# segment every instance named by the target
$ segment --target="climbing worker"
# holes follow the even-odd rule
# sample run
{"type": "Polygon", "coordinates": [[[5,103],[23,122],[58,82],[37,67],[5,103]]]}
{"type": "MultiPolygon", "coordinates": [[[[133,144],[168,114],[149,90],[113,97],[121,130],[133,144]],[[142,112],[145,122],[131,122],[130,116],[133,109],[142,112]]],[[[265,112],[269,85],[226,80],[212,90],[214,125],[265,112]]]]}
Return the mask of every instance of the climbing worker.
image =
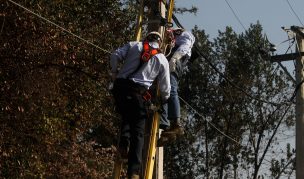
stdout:
{"type": "Polygon", "coordinates": [[[162,102],[166,102],[170,94],[170,76],[168,60],[160,50],[162,39],[161,35],[157,32],[151,32],[140,42],[130,42],[114,51],[111,55],[110,62],[112,77],[114,84],[112,92],[115,100],[116,107],[122,118],[122,122],[120,140],[118,148],[121,158],[128,158],[128,167],[127,171],[128,179],[139,179],[139,175],[142,161],[142,152],[144,141],[144,132],[145,122],[148,118],[146,108],[146,104],[150,97],[148,90],[151,86],[154,80],[158,81],[159,88],[162,102]],[[118,62],[123,62],[121,69],[118,71],[118,62]]]}
{"type": "Polygon", "coordinates": [[[184,130],[181,124],[180,103],[178,93],[178,87],[179,79],[183,72],[183,70],[191,56],[191,50],[195,41],[195,38],[192,33],[181,28],[176,28],[174,29],[169,29],[169,33],[173,34],[175,40],[175,44],[168,58],[169,59],[170,77],[170,81],[171,87],[170,96],[167,103],[163,105],[164,111],[161,116],[160,125],[160,129],[164,129],[163,130],[161,137],[158,141],[158,146],[162,146],[167,143],[175,140],[179,136],[184,135],[184,130]]]}

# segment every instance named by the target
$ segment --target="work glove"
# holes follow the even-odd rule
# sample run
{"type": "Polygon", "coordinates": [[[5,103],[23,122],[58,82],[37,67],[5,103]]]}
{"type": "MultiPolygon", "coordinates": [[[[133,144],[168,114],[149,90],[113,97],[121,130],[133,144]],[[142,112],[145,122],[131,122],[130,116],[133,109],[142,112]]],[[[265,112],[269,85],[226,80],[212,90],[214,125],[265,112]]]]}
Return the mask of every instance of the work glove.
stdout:
{"type": "Polygon", "coordinates": [[[110,76],[111,74],[111,80],[108,86],[108,90],[110,90],[110,92],[113,88],[115,79],[116,79],[117,73],[115,72],[111,72],[110,76]]]}
{"type": "Polygon", "coordinates": [[[169,61],[169,66],[170,72],[175,72],[176,70],[176,61],[178,61],[174,58],[170,58],[172,59],[169,61]]]}
{"type": "Polygon", "coordinates": [[[182,57],[182,54],[178,52],[175,52],[173,56],[171,58],[169,62],[169,66],[170,72],[175,72],[176,70],[176,66],[178,62],[182,57]]]}

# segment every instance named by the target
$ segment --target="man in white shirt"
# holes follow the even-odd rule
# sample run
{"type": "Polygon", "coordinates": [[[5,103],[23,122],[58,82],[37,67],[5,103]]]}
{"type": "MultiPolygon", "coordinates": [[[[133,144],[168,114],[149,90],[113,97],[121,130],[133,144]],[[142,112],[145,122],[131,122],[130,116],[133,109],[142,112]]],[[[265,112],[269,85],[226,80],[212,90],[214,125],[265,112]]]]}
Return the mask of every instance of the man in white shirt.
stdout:
{"type": "Polygon", "coordinates": [[[163,102],[168,100],[170,93],[170,77],[168,60],[166,58],[159,50],[162,40],[161,35],[157,32],[150,32],[143,41],[139,42],[134,41],[126,44],[113,52],[110,58],[110,62],[112,77],[112,81],[114,79],[113,94],[118,112],[121,114],[122,120],[121,133],[119,146],[119,150],[122,157],[128,157],[128,169],[127,171],[128,179],[139,179],[139,175],[142,161],[142,152],[144,141],[144,132],[145,122],[148,118],[145,104],[147,99],[145,97],[154,80],[158,80],[159,89],[163,102]],[[121,69],[118,70],[118,62],[123,62],[121,69]]]}
{"type": "Polygon", "coordinates": [[[179,136],[183,135],[184,131],[180,121],[181,114],[180,113],[180,103],[178,93],[178,88],[179,78],[181,77],[184,67],[191,56],[191,50],[195,41],[195,38],[192,33],[181,28],[177,28],[172,30],[174,37],[175,41],[175,45],[171,52],[171,56],[168,57],[169,61],[170,75],[170,81],[171,87],[170,96],[168,100],[168,103],[163,105],[164,111],[162,114],[160,122],[160,128],[165,130],[162,133],[161,137],[158,141],[158,146],[163,146],[163,145],[173,141],[179,136]]]}

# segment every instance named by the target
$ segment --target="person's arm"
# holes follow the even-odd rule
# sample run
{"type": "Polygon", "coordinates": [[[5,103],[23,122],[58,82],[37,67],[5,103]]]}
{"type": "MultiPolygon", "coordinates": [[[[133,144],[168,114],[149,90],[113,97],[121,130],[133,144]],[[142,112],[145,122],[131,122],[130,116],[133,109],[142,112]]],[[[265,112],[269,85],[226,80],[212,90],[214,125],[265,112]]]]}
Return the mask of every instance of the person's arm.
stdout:
{"type": "Polygon", "coordinates": [[[179,37],[178,42],[179,46],[177,50],[174,53],[171,58],[169,62],[170,70],[172,72],[174,72],[176,68],[177,61],[181,60],[185,55],[191,56],[191,50],[195,41],[195,39],[193,35],[189,32],[188,33],[187,31],[183,33],[181,37],[179,37]]]}
{"type": "Polygon", "coordinates": [[[195,37],[190,32],[186,31],[187,32],[184,32],[178,40],[179,40],[178,45],[179,43],[179,46],[177,50],[175,52],[173,56],[174,56],[176,52],[178,54],[182,56],[183,56],[187,54],[187,55],[191,56],[191,50],[195,41],[195,37]]]}
{"type": "Polygon", "coordinates": [[[130,45],[129,43],[119,48],[112,53],[110,57],[110,65],[111,77],[113,81],[116,79],[116,76],[118,72],[118,63],[124,61],[127,55],[128,51],[130,47],[130,45]]]}

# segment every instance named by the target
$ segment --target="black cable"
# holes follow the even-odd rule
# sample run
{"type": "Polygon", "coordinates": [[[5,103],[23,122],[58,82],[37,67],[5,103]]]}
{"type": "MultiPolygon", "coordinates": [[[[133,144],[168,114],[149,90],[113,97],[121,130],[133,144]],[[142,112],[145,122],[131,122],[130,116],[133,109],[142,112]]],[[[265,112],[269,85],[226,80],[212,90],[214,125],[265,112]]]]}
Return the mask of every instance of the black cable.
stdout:
{"type": "MultiPolygon", "coordinates": [[[[200,51],[198,45],[196,44],[194,44],[194,49],[199,56],[205,59],[214,70],[224,79],[232,86],[242,92],[247,96],[248,96],[253,99],[260,101],[264,103],[267,103],[272,105],[275,106],[281,105],[281,103],[275,103],[264,100],[254,97],[253,96],[249,94],[240,87],[236,85],[221,72],[217,69],[217,67],[213,64],[209,58],[200,51]]],[[[181,28],[184,28],[175,15],[173,13],[173,19],[176,25],[181,28]]],[[[197,36],[196,38],[198,39],[197,36]]]]}
{"type": "Polygon", "coordinates": [[[225,0],[225,1],[233,13],[238,22],[239,22],[245,31],[246,31],[246,28],[245,27],[238,16],[237,15],[227,0],[225,0]]]}
{"type": "MultiPolygon", "coordinates": [[[[277,107],[278,108],[274,111],[277,111],[283,106],[281,105],[286,103],[281,103],[279,104],[270,102],[256,98],[246,92],[241,88],[237,86],[224,75],[217,69],[215,65],[213,65],[208,57],[202,53],[201,52],[198,47],[196,43],[194,46],[194,48],[199,56],[204,58],[214,70],[230,84],[234,87],[241,91],[248,96],[252,98],[260,101],[266,103],[271,104],[277,107]]],[[[292,97],[289,99],[290,103],[289,103],[287,108],[280,119],[278,124],[275,129],[276,132],[277,131],[282,121],[293,103],[293,101],[296,96],[297,92],[300,88],[301,86],[304,82],[304,80],[297,85],[292,97]]],[[[173,19],[176,25],[181,28],[184,28],[180,22],[178,20],[174,14],[173,15],[173,19]]],[[[265,151],[262,156],[263,160],[267,160],[263,157],[266,155],[266,151],[265,151]]],[[[271,141],[270,139],[267,145],[270,145],[271,141]]],[[[275,134],[275,132],[274,132],[271,138],[273,138],[275,134]]],[[[262,159],[259,163],[260,166],[262,163],[262,159]]],[[[239,144],[238,141],[237,143],[239,144]]],[[[233,139],[232,141],[234,141],[233,139]]]]}
{"type": "Polygon", "coordinates": [[[297,14],[294,10],[289,1],[290,0],[286,0],[289,6],[294,14],[297,18],[299,22],[300,22],[302,26],[304,26],[301,20],[297,14]]]}

